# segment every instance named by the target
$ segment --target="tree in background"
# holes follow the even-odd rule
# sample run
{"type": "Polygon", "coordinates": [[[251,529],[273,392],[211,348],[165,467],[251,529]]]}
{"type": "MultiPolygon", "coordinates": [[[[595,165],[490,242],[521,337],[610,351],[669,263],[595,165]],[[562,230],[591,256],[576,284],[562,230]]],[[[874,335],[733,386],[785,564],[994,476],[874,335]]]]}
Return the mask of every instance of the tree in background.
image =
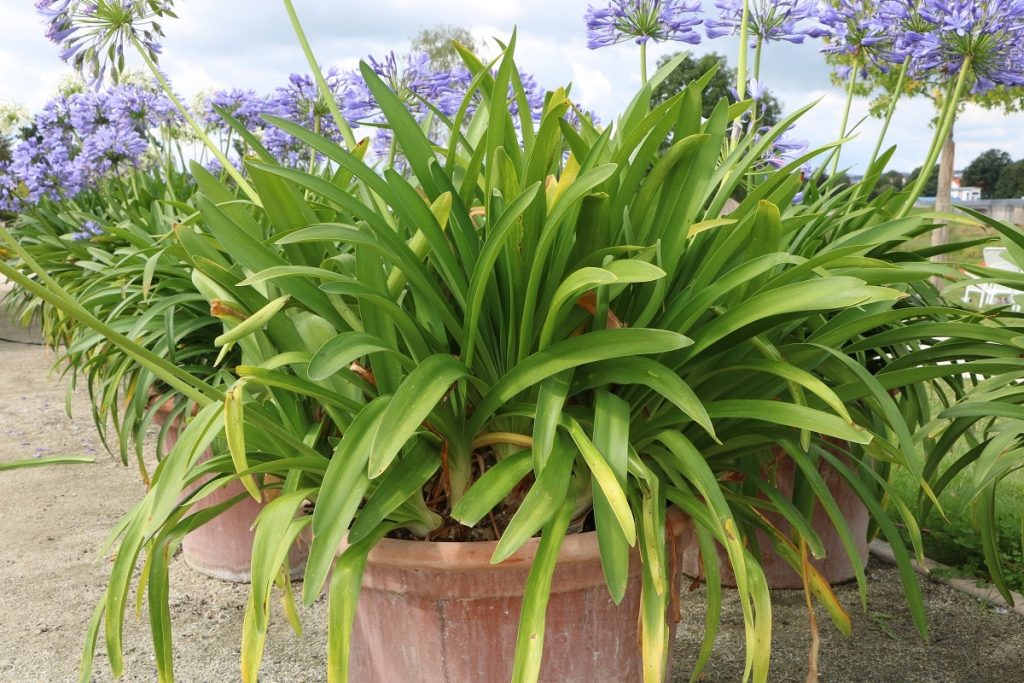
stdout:
{"type": "Polygon", "coordinates": [[[870,196],[872,198],[876,197],[887,191],[891,190],[897,192],[901,190],[906,186],[907,182],[905,175],[899,171],[891,170],[881,174],[870,196]]]}
{"type": "MultiPolygon", "coordinates": [[[[937,192],[940,172],[940,165],[935,165],[922,193],[923,197],[937,197],[937,192]]],[[[916,167],[910,174],[906,181],[906,185],[912,185],[920,175],[922,167],[916,167]]]]}
{"type": "MultiPolygon", "coordinates": [[[[667,78],[654,89],[652,95],[652,103],[656,105],[662,103],[679,92],[692,81],[702,76],[715,67],[719,68],[703,92],[703,117],[708,118],[720,99],[735,100],[734,88],[737,80],[736,69],[729,66],[726,57],[717,53],[709,53],[696,58],[688,54],[667,78]]],[[[757,110],[762,125],[774,126],[781,117],[782,107],[777,98],[766,89],[762,88],[758,101],[757,110]]],[[[680,53],[663,56],[658,61],[658,67],[662,66],[680,53]]]]}
{"type": "Polygon", "coordinates": [[[457,42],[474,53],[478,52],[480,47],[468,28],[446,24],[442,24],[434,27],[421,29],[411,40],[410,45],[411,51],[415,53],[425,53],[430,60],[431,68],[437,71],[445,71],[454,69],[463,65],[461,58],[453,43],[457,42]]]}
{"type": "Polygon", "coordinates": [[[982,191],[981,195],[983,199],[1006,196],[997,193],[997,185],[1004,170],[1013,163],[1012,157],[1005,151],[997,149],[989,149],[978,156],[965,168],[962,177],[962,185],[980,187],[982,191]]]}
{"type": "MultiPolygon", "coordinates": [[[[935,192],[931,191],[932,174],[920,194],[936,196],[935,210],[950,212],[955,149],[954,126],[957,115],[968,103],[1008,113],[1019,111],[1023,103],[1012,28],[1006,17],[1018,12],[1006,3],[968,3],[972,7],[950,19],[952,10],[933,6],[926,13],[921,3],[852,3],[830,0],[835,12],[847,18],[846,29],[861,36],[856,49],[835,49],[828,61],[839,69],[833,74],[834,83],[847,85],[849,96],[871,97],[871,114],[884,118],[886,130],[898,100],[908,96],[926,96],[933,102],[937,115],[933,122],[942,141],[935,192]],[[901,68],[889,60],[897,54],[904,58],[901,68]],[[917,39],[922,34],[931,35],[937,43],[917,39]],[[887,46],[897,49],[885,52],[887,46]]],[[[948,225],[942,225],[931,233],[932,243],[939,246],[948,242],[948,225]]],[[[937,159],[932,156],[924,165],[929,166],[937,159]]],[[[935,255],[934,260],[944,260],[944,255],[935,255]]]]}
{"type": "Polygon", "coordinates": [[[993,196],[999,198],[1024,198],[1024,160],[1018,160],[1007,165],[1002,171],[996,184],[993,196]]]}

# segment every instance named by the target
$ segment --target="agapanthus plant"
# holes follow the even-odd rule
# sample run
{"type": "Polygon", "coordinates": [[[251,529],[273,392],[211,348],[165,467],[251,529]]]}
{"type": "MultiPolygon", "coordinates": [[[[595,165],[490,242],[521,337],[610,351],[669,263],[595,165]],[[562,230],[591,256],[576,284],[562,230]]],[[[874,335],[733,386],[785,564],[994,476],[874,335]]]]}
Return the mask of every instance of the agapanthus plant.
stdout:
{"type": "MultiPolygon", "coordinates": [[[[784,41],[799,44],[804,42],[806,38],[817,38],[825,35],[825,29],[819,20],[820,6],[815,0],[784,0],[777,2],[762,0],[748,1],[748,34],[753,48],[758,42],[784,41]]],[[[738,36],[741,30],[744,7],[744,0],[715,0],[714,5],[719,11],[718,17],[703,20],[707,37],[713,39],[725,36],[738,36]]]]}
{"type": "Polygon", "coordinates": [[[124,50],[126,44],[144,51],[154,62],[161,51],[159,40],[164,36],[159,21],[165,17],[174,18],[173,0],[36,0],[35,7],[48,21],[46,36],[62,48],[61,58],[71,64],[81,73],[99,85],[111,64],[110,75],[116,81],[124,66],[124,50]]]}
{"type": "Polygon", "coordinates": [[[906,61],[911,76],[919,80],[934,82],[945,91],[931,150],[921,173],[903,205],[903,214],[909,212],[928,179],[942,144],[952,129],[961,99],[967,92],[982,93],[997,85],[1012,86],[1024,85],[1024,3],[1014,0],[922,0],[919,4],[906,0],[887,0],[879,5],[882,13],[903,30],[894,43],[894,53],[906,61]]]}
{"type": "Polygon", "coordinates": [[[51,99],[21,132],[11,149],[11,161],[0,169],[0,209],[18,211],[45,198],[55,200],[72,197],[110,174],[150,163],[155,138],[154,131],[178,120],[167,98],[139,86],[123,84],[105,90],[74,93],[51,99]]]}
{"type": "Polygon", "coordinates": [[[662,42],[680,42],[697,45],[701,39],[695,28],[704,21],[699,15],[701,6],[699,1],[679,0],[612,0],[607,6],[596,8],[589,5],[585,15],[588,38],[588,47],[593,50],[633,39],[640,47],[642,80],[647,81],[646,46],[649,41],[662,42]]]}
{"type": "MultiPolygon", "coordinates": [[[[313,76],[292,73],[287,84],[278,88],[267,99],[266,112],[289,120],[335,140],[341,140],[341,133],[331,115],[329,104],[321,93],[313,76]]],[[[295,138],[274,127],[266,127],[263,141],[269,151],[284,163],[295,166],[303,162],[310,164],[315,163],[316,157],[311,157],[308,149],[299,144],[295,138]]],[[[352,89],[351,76],[333,67],[325,73],[330,95],[337,102],[344,102],[352,89]]]]}
{"type": "Polygon", "coordinates": [[[911,57],[911,76],[923,78],[931,74],[938,74],[948,79],[966,69],[973,77],[973,91],[982,92],[996,85],[1024,85],[1024,52],[1021,42],[1024,37],[1024,3],[1014,0],[922,0],[919,5],[908,0],[887,0],[878,7],[892,23],[901,22],[906,29],[897,39],[895,49],[898,58],[911,57]]]}
{"type": "Polygon", "coordinates": [[[259,94],[253,89],[228,88],[215,90],[207,96],[203,98],[200,107],[200,115],[203,122],[208,128],[226,133],[231,130],[215,107],[225,111],[240,123],[250,130],[259,130],[264,124],[262,114],[271,111],[270,98],[259,94]]]}

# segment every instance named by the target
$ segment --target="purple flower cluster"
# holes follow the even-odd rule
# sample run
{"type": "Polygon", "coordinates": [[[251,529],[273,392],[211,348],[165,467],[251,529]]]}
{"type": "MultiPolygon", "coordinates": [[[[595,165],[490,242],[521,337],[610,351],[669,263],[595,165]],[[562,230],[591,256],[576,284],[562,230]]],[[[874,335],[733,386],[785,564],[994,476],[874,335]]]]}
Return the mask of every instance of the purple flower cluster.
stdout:
{"type": "MultiPolygon", "coordinates": [[[[791,163],[798,157],[808,151],[809,145],[808,140],[794,139],[790,134],[794,127],[791,126],[772,142],[772,145],[760,159],[762,166],[780,169],[791,163]]],[[[768,130],[762,129],[761,134],[768,130]]]]}
{"type": "MultiPolygon", "coordinates": [[[[803,43],[806,38],[819,38],[826,35],[827,29],[819,19],[822,7],[814,0],[748,0],[748,16],[747,27],[751,42],[785,41],[792,43],[803,43]]],[[[740,34],[742,26],[743,0],[715,0],[714,5],[719,11],[718,18],[708,18],[703,22],[709,39],[740,34]]]]}
{"type": "MultiPolygon", "coordinates": [[[[258,109],[262,107],[263,111],[288,120],[336,141],[340,141],[341,135],[326,103],[320,96],[316,81],[311,75],[291,74],[287,85],[277,88],[262,104],[255,98],[249,103],[258,109]]],[[[310,149],[292,136],[273,126],[266,126],[263,135],[263,143],[284,165],[299,166],[309,161],[310,149]]],[[[352,87],[352,75],[332,67],[324,74],[331,96],[341,104],[346,120],[352,120],[345,112],[344,104],[352,87]]],[[[257,129],[255,122],[259,117],[254,117],[252,128],[257,129]]]]}
{"type": "Polygon", "coordinates": [[[46,36],[61,48],[60,58],[97,84],[101,82],[110,60],[118,67],[112,70],[115,81],[123,62],[125,44],[142,49],[154,62],[161,51],[159,40],[163,35],[159,21],[165,17],[175,17],[172,0],[35,0],[35,7],[47,22],[46,36]]]}
{"type": "Polygon", "coordinates": [[[957,74],[969,60],[973,91],[982,92],[996,85],[1024,85],[1024,3],[1019,0],[841,0],[823,10],[821,19],[829,28],[825,53],[853,55],[864,68],[869,62],[882,70],[907,62],[909,75],[919,80],[937,79],[944,82],[957,74]]]}
{"type": "Polygon", "coordinates": [[[270,112],[272,108],[267,97],[258,94],[252,89],[245,90],[236,88],[215,90],[202,104],[200,114],[201,119],[208,129],[227,131],[228,127],[214,108],[215,106],[225,110],[228,114],[250,130],[259,130],[265,125],[261,115],[270,112]]]}
{"type": "Polygon", "coordinates": [[[588,37],[588,48],[595,49],[634,39],[636,43],[643,44],[651,40],[658,42],[678,42],[698,44],[701,39],[695,28],[704,21],[698,16],[701,8],[699,0],[613,0],[606,6],[598,8],[589,5],[585,15],[588,37]]]}
{"type": "Polygon", "coordinates": [[[919,79],[935,73],[944,78],[959,72],[968,60],[974,77],[973,90],[980,93],[996,85],[1016,86],[1024,84],[1024,2],[1019,0],[884,0],[879,5],[880,20],[889,22],[895,34],[893,53],[896,60],[910,59],[910,74],[919,79]]]}
{"type": "MultiPolygon", "coordinates": [[[[826,6],[821,13],[821,20],[828,28],[825,47],[821,50],[827,54],[850,55],[857,59],[864,70],[870,62],[884,72],[888,71],[891,64],[902,62],[902,58],[893,51],[894,41],[898,34],[896,22],[881,12],[877,2],[870,0],[841,0],[834,6],[826,6]]],[[[850,66],[839,70],[840,78],[847,77],[850,66]]]]}
{"type": "Polygon", "coordinates": [[[104,230],[96,221],[90,220],[86,220],[81,226],[81,230],[70,233],[69,238],[76,241],[85,240],[100,236],[104,234],[104,230]]]}
{"type": "MultiPolygon", "coordinates": [[[[472,77],[468,69],[432,70],[427,55],[411,55],[400,61],[391,53],[381,61],[371,58],[367,61],[373,70],[404,103],[421,126],[434,113],[450,118],[456,114],[464,102],[472,77]]],[[[344,109],[347,118],[357,125],[366,125],[379,127],[370,150],[380,158],[390,158],[392,137],[385,118],[365,82],[359,75],[353,74],[351,88],[344,109]]],[[[540,119],[544,103],[544,92],[530,73],[519,72],[519,76],[526,98],[530,118],[535,121],[540,119]]],[[[514,118],[515,125],[519,125],[519,102],[510,84],[507,94],[508,107],[514,118]]],[[[445,142],[445,126],[434,125],[430,130],[438,143],[445,142]]],[[[471,117],[479,105],[479,97],[474,97],[467,106],[466,115],[471,117]]]]}
{"type": "Polygon", "coordinates": [[[177,122],[176,114],[165,97],[135,85],[120,85],[104,91],[77,93],[52,99],[21,133],[11,149],[11,161],[0,168],[0,209],[15,211],[46,198],[55,199],[74,196],[106,175],[141,165],[150,149],[150,131],[156,127],[177,122]]]}

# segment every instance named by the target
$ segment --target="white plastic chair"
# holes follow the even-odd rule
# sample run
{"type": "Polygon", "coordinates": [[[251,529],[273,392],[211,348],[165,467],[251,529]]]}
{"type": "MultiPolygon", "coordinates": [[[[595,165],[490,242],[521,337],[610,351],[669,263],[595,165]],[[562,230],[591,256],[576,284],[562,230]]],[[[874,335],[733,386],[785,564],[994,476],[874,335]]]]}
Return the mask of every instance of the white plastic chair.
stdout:
{"type": "MultiPolygon", "coordinates": [[[[972,303],[976,297],[978,307],[985,307],[988,299],[988,283],[982,283],[980,284],[969,284],[964,289],[962,300],[965,303],[972,303]]],[[[978,279],[978,276],[962,270],[962,274],[972,279],[978,279]]]]}
{"type": "MultiPolygon", "coordinates": [[[[1010,304],[1013,311],[1020,311],[1020,305],[1016,299],[1017,295],[1024,294],[1023,292],[995,283],[987,283],[976,286],[982,291],[981,307],[1003,304],[1010,304]]],[[[1021,268],[1009,260],[1006,248],[987,247],[983,249],[984,265],[989,268],[1018,273],[1022,272],[1021,268]]]]}
{"type": "Polygon", "coordinates": [[[1022,272],[1021,268],[1009,260],[1007,249],[998,247],[985,247],[983,250],[984,263],[986,267],[1009,271],[1018,273],[1022,272]]]}

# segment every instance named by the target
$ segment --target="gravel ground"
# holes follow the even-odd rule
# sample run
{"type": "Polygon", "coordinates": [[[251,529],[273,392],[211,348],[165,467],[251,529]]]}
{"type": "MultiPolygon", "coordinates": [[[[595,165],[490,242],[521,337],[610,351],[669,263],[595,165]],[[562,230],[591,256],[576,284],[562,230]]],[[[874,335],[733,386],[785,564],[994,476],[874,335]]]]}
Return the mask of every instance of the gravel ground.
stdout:
{"type": "MultiPolygon", "coordinates": [[[[0,460],[49,455],[94,454],[96,464],[18,470],[0,475],[0,683],[50,683],[76,680],[81,646],[87,623],[105,585],[111,562],[97,553],[116,520],[145,493],[137,472],[104,452],[91,421],[86,396],[80,392],[71,398],[73,419],[65,413],[65,385],[49,371],[52,355],[38,346],[0,341],[0,460]]],[[[1024,683],[1024,618],[1005,610],[993,609],[943,585],[923,582],[931,639],[922,641],[911,623],[895,568],[873,560],[869,568],[869,604],[866,612],[861,609],[855,586],[839,586],[837,594],[853,615],[854,635],[844,638],[819,611],[821,635],[820,681],[841,683],[986,682],[1024,683]]],[[[237,680],[240,633],[247,588],[210,579],[190,571],[178,557],[171,566],[171,593],[178,680],[201,683],[237,680]]],[[[327,608],[323,600],[302,611],[305,633],[295,636],[278,613],[271,628],[262,669],[262,681],[287,683],[324,680],[327,608]]],[[[806,611],[801,593],[780,592],[773,595],[773,657],[770,681],[794,682],[806,680],[809,640],[806,611]]],[[[743,661],[742,621],[734,595],[728,594],[714,656],[703,677],[705,683],[741,680],[743,661]]],[[[704,591],[700,589],[683,595],[684,616],[674,648],[675,680],[685,681],[702,635],[704,591]]],[[[125,681],[155,681],[152,651],[144,614],[140,623],[129,617],[125,633],[125,681]]],[[[33,335],[15,328],[0,314],[0,338],[32,342],[33,335]]],[[[96,657],[94,681],[113,681],[103,653],[96,657]]]]}

